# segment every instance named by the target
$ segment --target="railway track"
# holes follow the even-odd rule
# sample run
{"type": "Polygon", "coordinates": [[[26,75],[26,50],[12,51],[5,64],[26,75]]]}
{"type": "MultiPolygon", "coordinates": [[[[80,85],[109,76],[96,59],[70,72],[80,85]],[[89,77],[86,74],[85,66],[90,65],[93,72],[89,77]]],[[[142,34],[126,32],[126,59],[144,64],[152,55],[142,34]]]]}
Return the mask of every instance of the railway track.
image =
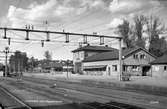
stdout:
{"type": "MultiPolygon", "coordinates": [[[[120,102],[116,102],[115,100],[111,102],[106,104],[107,107],[111,106],[109,107],[115,107],[112,109],[116,109],[114,108],[119,109],[144,109],[140,107],[140,104],[136,105],[138,106],[132,105],[130,105],[126,103],[120,102]]],[[[48,87],[52,87],[51,84],[52,86],[54,82],[55,83],[53,80],[51,83],[47,83],[42,80],[43,81],[39,81],[35,79],[34,81],[34,78],[30,79],[31,78],[25,78],[25,81],[33,82],[39,84],[44,84],[50,86],[48,87]]],[[[99,97],[103,96],[111,99],[112,98],[119,99],[123,99],[121,98],[110,95],[108,95],[101,93],[100,94],[95,92],[93,93],[90,91],[88,91],[84,90],[84,93],[89,93],[95,95],[97,95],[99,97]]],[[[80,89],[76,88],[78,89],[68,87],[68,88],[61,87],[57,86],[55,86],[55,89],[53,86],[54,90],[58,91],[57,90],[59,89],[68,90],[82,92],[81,90],[83,89],[80,89]]],[[[149,109],[156,109],[158,108],[149,107],[148,105],[149,109]]],[[[66,84],[70,84],[72,83],[68,83],[66,84]]],[[[95,103],[97,103],[96,101],[95,103]]]]}
{"type": "MultiPolygon", "coordinates": [[[[89,103],[91,102],[86,103],[82,103],[74,101],[75,102],[71,103],[71,107],[73,107],[73,109],[128,109],[126,108],[120,107],[115,105],[107,104],[105,104],[97,102],[93,102],[89,103]]],[[[30,106],[25,103],[23,102],[25,101],[20,100],[18,97],[11,93],[6,89],[1,87],[0,90],[2,90],[7,94],[14,100],[20,103],[22,106],[18,107],[10,107],[12,109],[36,109],[30,106]]],[[[59,93],[63,94],[62,93],[61,91],[57,92],[56,93],[56,94],[59,93]]],[[[8,109],[9,107],[4,107],[2,108],[6,108],[8,109]]],[[[39,91],[38,94],[41,94],[39,91]]],[[[46,109],[48,108],[46,107],[45,107],[46,109]]],[[[28,89],[30,89],[29,87],[28,89]]],[[[63,109],[65,109],[64,107],[63,109]]],[[[31,90],[32,92],[32,89],[31,90]]]]}
{"type": "MultiPolygon", "coordinates": [[[[23,84],[18,83],[16,84],[24,88],[29,91],[36,93],[40,95],[49,96],[49,97],[52,96],[52,97],[55,96],[62,100],[62,101],[66,101],[67,103],[73,105],[70,107],[75,107],[71,109],[143,109],[138,107],[125,104],[117,103],[118,102],[103,103],[88,101],[82,100],[82,98],[78,99],[78,98],[68,96],[67,93],[69,91],[54,88],[54,89],[50,87],[46,86],[48,87],[38,86],[38,85],[36,86],[32,84],[27,84],[29,83],[23,84]],[[69,102],[70,101],[72,102],[69,102]]],[[[12,82],[12,85],[16,85],[15,82],[12,82]]],[[[65,109],[67,108],[63,108],[61,109],[65,109]]],[[[35,83],[38,84],[40,83],[35,83]]]]}
{"type": "Polygon", "coordinates": [[[13,94],[3,87],[0,86],[1,95],[1,97],[3,93],[4,97],[2,98],[0,99],[2,99],[6,102],[10,101],[8,102],[10,103],[14,103],[12,104],[8,105],[10,104],[4,104],[6,103],[1,104],[1,107],[0,108],[3,109],[32,109],[32,107],[28,105],[23,101],[13,94]]]}

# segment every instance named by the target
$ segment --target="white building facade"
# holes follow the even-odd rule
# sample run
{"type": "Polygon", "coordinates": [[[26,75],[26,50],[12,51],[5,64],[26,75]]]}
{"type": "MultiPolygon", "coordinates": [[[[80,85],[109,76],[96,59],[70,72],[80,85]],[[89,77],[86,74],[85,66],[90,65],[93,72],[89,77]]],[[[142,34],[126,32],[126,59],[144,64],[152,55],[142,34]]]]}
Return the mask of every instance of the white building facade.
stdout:
{"type": "Polygon", "coordinates": [[[81,47],[77,49],[72,51],[73,53],[73,60],[74,68],[74,72],[79,73],[83,73],[83,63],[82,61],[86,59],[88,57],[101,53],[111,51],[116,49],[106,46],[94,46],[86,45],[88,46],[81,47]]]}

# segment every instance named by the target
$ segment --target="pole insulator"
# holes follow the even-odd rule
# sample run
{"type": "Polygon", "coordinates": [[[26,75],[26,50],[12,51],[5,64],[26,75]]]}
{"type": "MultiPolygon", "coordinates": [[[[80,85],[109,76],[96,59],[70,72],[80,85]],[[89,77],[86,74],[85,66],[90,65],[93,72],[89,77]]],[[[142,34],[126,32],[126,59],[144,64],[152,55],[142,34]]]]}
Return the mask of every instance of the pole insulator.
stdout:
{"type": "Polygon", "coordinates": [[[47,35],[46,41],[50,41],[50,38],[49,33],[48,31],[46,35],[47,35]]]}
{"type": "Polygon", "coordinates": [[[11,39],[9,36],[8,41],[8,45],[10,45],[11,39]]]}
{"type": "Polygon", "coordinates": [[[29,31],[26,31],[26,36],[25,40],[29,40],[29,31]]]}
{"type": "Polygon", "coordinates": [[[69,43],[69,34],[66,34],[66,41],[64,42],[69,43]]]}
{"type": "Polygon", "coordinates": [[[4,35],[3,39],[7,39],[6,33],[7,29],[5,27],[4,30],[4,35]]]}
{"type": "Polygon", "coordinates": [[[83,36],[83,44],[87,44],[87,36],[83,36]]]}
{"type": "Polygon", "coordinates": [[[25,25],[25,29],[28,29],[28,27],[29,26],[25,25]]]}
{"type": "Polygon", "coordinates": [[[41,46],[44,47],[44,40],[41,40],[41,46]]]}

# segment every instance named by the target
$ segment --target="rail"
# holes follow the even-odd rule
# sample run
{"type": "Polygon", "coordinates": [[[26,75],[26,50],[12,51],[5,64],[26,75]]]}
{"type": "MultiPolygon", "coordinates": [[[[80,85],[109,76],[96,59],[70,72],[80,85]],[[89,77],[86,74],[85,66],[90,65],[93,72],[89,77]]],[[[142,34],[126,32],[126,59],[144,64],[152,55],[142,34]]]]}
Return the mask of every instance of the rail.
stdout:
{"type": "MultiPolygon", "coordinates": [[[[0,85],[0,89],[3,91],[13,99],[19,103],[24,107],[28,109],[32,109],[30,106],[25,103],[23,102],[25,101],[23,101],[16,96],[10,92],[5,88],[1,86],[0,85]]],[[[3,104],[2,103],[2,105],[3,105],[3,104]]],[[[3,107],[2,106],[2,108],[3,108],[3,107]]]]}

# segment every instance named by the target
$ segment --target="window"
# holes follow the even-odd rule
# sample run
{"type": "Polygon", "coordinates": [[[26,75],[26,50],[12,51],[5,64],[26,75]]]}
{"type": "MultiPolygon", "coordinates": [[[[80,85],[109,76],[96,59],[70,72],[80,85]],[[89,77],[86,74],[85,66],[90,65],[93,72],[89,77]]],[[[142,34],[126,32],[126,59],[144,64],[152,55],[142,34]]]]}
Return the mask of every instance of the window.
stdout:
{"type": "Polygon", "coordinates": [[[141,54],[140,57],[140,59],[145,59],[145,54],[141,54]]]}
{"type": "Polygon", "coordinates": [[[76,60],[80,60],[79,56],[79,52],[77,52],[76,55],[76,60]]]}
{"type": "Polygon", "coordinates": [[[132,71],[138,71],[138,69],[139,71],[138,66],[132,66],[132,71]]]}
{"type": "Polygon", "coordinates": [[[155,71],[159,71],[159,66],[153,66],[153,70],[155,71]]]}
{"type": "Polygon", "coordinates": [[[140,57],[140,59],[143,59],[143,54],[141,54],[140,57]]]}
{"type": "Polygon", "coordinates": [[[117,65],[112,65],[112,71],[117,71],[117,65]]]}
{"type": "Polygon", "coordinates": [[[134,60],[136,57],[135,53],[133,56],[134,60]]]}
{"type": "Polygon", "coordinates": [[[82,52],[80,52],[81,58],[84,58],[84,53],[82,52]]]}
{"type": "Polygon", "coordinates": [[[134,59],[138,59],[138,54],[134,54],[133,57],[134,59]]]}
{"type": "Polygon", "coordinates": [[[127,66],[123,66],[123,71],[127,71],[126,68],[127,70],[127,66]]]}
{"type": "Polygon", "coordinates": [[[164,66],[164,71],[166,71],[167,70],[167,66],[164,66]]]}

